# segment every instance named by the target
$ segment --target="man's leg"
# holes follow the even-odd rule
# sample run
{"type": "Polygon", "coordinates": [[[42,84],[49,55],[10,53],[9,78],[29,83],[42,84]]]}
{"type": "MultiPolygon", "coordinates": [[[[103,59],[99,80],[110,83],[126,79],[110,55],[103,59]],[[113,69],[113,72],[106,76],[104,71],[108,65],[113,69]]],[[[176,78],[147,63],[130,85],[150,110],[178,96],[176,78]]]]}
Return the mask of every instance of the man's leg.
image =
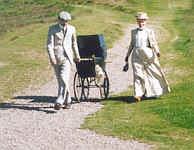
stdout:
{"type": "Polygon", "coordinates": [[[57,110],[59,110],[61,108],[64,101],[63,92],[64,91],[63,88],[63,83],[60,75],[61,73],[61,65],[55,65],[54,68],[58,84],[58,94],[57,99],[56,99],[54,108],[57,110]]]}
{"type": "Polygon", "coordinates": [[[63,98],[63,104],[67,105],[70,104],[71,104],[71,99],[69,87],[69,82],[71,70],[71,65],[68,59],[62,64],[61,70],[61,74],[60,74],[63,84],[63,95],[64,93],[63,98]]]}

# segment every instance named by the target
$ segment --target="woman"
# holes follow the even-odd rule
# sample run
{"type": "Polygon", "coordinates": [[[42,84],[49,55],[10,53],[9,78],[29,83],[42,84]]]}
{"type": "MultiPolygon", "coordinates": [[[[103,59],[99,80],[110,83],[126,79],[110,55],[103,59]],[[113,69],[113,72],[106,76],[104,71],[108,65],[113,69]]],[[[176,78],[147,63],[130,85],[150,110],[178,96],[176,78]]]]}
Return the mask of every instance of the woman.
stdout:
{"type": "Polygon", "coordinates": [[[150,97],[159,97],[159,96],[167,93],[171,91],[170,90],[167,80],[165,78],[164,74],[161,69],[160,66],[159,62],[158,57],[160,57],[160,53],[158,45],[156,41],[154,32],[153,30],[146,27],[145,26],[146,22],[148,18],[147,14],[143,12],[139,12],[136,16],[138,27],[138,28],[132,30],[131,33],[131,41],[127,54],[125,58],[126,63],[128,63],[128,58],[131,54],[132,52],[132,63],[134,79],[134,98],[140,102],[143,96],[150,97]]]}

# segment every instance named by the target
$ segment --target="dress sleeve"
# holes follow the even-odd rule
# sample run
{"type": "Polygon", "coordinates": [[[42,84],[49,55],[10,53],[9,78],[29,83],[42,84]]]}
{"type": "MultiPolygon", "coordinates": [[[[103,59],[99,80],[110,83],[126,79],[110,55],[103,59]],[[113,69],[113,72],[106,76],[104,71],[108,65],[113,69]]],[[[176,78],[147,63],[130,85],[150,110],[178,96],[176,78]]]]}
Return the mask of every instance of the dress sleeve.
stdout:
{"type": "Polygon", "coordinates": [[[134,47],[134,44],[133,39],[134,41],[133,36],[133,31],[131,31],[131,40],[127,53],[127,55],[125,56],[129,57],[134,47]]]}
{"type": "Polygon", "coordinates": [[[150,46],[154,49],[156,53],[160,53],[160,52],[157,41],[156,42],[155,34],[153,30],[151,30],[150,33],[150,46]]]}

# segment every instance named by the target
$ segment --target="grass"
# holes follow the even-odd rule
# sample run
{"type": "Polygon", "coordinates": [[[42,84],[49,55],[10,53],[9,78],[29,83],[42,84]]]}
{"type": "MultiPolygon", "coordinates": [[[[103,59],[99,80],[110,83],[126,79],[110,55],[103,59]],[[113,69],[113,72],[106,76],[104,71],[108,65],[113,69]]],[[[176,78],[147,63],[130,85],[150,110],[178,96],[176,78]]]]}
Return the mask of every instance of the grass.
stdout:
{"type": "MultiPolygon", "coordinates": [[[[8,32],[3,38],[0,42],[2,46],[1,45],[0,58],[1,62],[5,62],[7,65],[1,67],[0,74],[0,79],[1,83],[0,85],[1,91],[0,89],[0,94],[2,97],[9,97],[14,93],[21,90],[27,86],[29,84],[30,84],[33,78],[39,81],[38,82],[42,81],[38,78],[42,75],[41,71],[39,67],[47,68],[48,64],[47,57],[46,53],[44,52],[43,45],[45,45],[45,41],[46,31],[47,29],[40,24],[36,24],[38,25],[32,25],[25,28],[17,29],[17,31],[15,32],[8,32]],[[44,29],[45,33],[40,34],[39,31],[44,29]]],[[[47,73],[49,71],[45,69],[44,69],[47,73]]]]}

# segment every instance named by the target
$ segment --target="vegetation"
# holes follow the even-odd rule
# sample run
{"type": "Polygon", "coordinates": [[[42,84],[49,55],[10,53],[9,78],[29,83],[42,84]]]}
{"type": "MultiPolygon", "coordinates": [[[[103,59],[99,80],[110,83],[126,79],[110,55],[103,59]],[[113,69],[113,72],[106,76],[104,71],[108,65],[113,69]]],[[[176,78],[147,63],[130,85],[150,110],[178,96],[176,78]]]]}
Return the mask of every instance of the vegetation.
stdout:
{"type": "Polygon", "coordinates": [[[105,39],[109,48],[111,47],[114,41],[118,39],[122,32],[122,27],[126,26],[128,22],[134,23],[134,16],[137,11],[146,11],[154,22],[149,22],[165,28],[169,34],[168,36],[161,31],[165,37],[160,43],[161,51],[161,63],[171,87],[171,93],[156,100],[146,100],[139,103],[135,103],[131,100],[132,92],[125,92],[118,95],[113,95],[108,100],[101,102],[106,107],[98,112],[88,117],[82,127],[90,129],[102,134],[115,136],[124,139],[133,139],[155,145],[152,149],[169,150],[192,150],[194,146],[194,97],[193,91],[194,87],[194,43],[194,36],[192,32],[194,27],[194,12],[191,0],[132,0],[58,0],[0,0],[0,31],[1,35],[0,40],[0,99],[3,100],[9,97],[12,97],[15,92],[23,89],[31,84],[38,83],[43,83],[46,81],[51,80],[53,71],[49,65],[48,58],[45,48],[48,28],[50,25],[56,23],[56,16],[60,10],[64,9],[70,11],[73,17],[72,24],[76,26],[77,30],[77,34],[92,34],[101,33],[105,35],[105,39]]]}

